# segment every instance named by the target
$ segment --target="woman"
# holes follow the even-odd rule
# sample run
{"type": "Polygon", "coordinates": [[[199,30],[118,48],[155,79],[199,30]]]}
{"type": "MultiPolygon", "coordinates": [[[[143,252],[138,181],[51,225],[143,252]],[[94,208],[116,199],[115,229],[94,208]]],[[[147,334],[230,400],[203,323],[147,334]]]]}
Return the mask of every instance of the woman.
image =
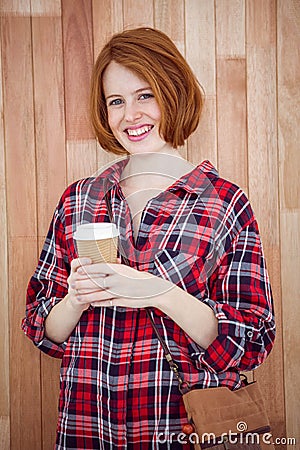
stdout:
{"type": "Polygon", "coordinates": [[[202,107],[202,94],[193,73],[170,39],[160,31],[148,27],[125,31],[112,37],[100,53],[94,68],[91,93],[92,121],[97,138],[104,149],[124,156],[97,176],[78,181],[67,188],[57,206],[37,268],[29,283],[26,316],[23,322],[23,330],[41,350],[55,357],[62,358],[60,394],[56,449],[165,449],[193,448],[188,440],[183,444],[181,432],[187,420],[177,383],[166,361],[145,309],[149,307],[153,318],[178,363],[181,374],[192,384],[205,388],[223,386],[237,390],[242,384],[239,372],[252,370],[263,362],[272,348],[275,331],[270,287],[256,221],[247,198],[238,187],[220,177],[212,165],[206,161],[195,167],[181,157],[177,149],[197,127],[202,107]],[[80,223],[101,222],[113,220],[120,231],[119,264],[92,264],[90,259],[78,259],[73,234],[80,223]]]}

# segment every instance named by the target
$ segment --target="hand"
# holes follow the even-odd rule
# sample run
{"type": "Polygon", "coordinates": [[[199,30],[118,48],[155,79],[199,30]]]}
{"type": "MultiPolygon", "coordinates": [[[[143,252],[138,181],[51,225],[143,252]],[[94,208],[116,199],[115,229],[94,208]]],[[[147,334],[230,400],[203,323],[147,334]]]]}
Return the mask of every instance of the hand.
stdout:
{"type": "Polygon", "coordinates": [[[76,288],[76,282],[78,278],[78,274],[77,272],[80,267],[85,266],[92,263],[91,259],[87,258],[78,258],[71,261],[71,271],[70,275],[67,280],[68,284],[68,303],[77,311],[83,312],[89,308],[90,304],[85,298],[81,299],[79,294],[76,288]]]}
{"type": "Polygon", "coordinates": [[[94,306],[119,306],[135,308],[142,308],[150,306],[158,307],[159,302],[161,302],[163,294],[175,287],[172,283],[168,281],[144,271],[139,271],[131,267],[119,263],[115,264],[109,264],[105,263],[82,265],[76,272],[76,278],[71,279],[73,282],[72,286],[77,291],[77,300],[85,304],[91,304],[94,306]]]}

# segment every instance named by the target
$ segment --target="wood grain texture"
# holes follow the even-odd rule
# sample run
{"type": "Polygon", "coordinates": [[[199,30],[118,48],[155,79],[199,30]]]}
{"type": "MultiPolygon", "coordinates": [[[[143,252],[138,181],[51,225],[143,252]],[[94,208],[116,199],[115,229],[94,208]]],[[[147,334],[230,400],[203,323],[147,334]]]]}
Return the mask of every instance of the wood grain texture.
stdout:
{"type": "Polygon", "coordinates": [[[267,48],[276,46],[276,0],[246,0],[246,22],[247,32],[246,37],[247,47],[267,48]]]}
{"type": "Polygon", "coordinates": [[[123,24],[126,29],[134,28],[142,26],[153,26],[154,20],[154,13],[153,2],[145,2],[145,0],[123,0],[123,18],[124,22],[123,24]]]}
{"type": "Polygon", "coordinates": [[[300,315],[300,300],[299,296],[300,288],[300,280],[299,276],[300,268],[300,211],[288,211],[286,210],[281,213],[281,234],[282,238],[281,253],[283,309],[283,319],[284,365],[285,395],[286,427],[286,436],[296,438],[298,444],[300,441],[300,418],[299,414],[300,396],[299,373],[299,362],[298,351],[300,347],[300,329],[299,325],[300,315]]]}
{"type": "Polygon", "coordinates": [[[96,146],[97,164],[97,173],[99,174],[103,171],[103,167],[104,168],[120,158],[123,158],[123,156],[110,153],[106,151],[100,146],[98,142],[96,142],[96,146]]]}
{"type": "Polygon", "coordinates": [[[38,235],[42,236],[47,232],[52,215],[59,198],[65,188],[66,180],[65,124],[64,105],[63,76],[62,41],[61,19],[52,17],[33,17],[32,22],[32,34],[34,81],[35,138],[37,169],[37,181],[38,235]],[[50,91],[52,95],[44,95],[50,91]]]}
{"type": "Polygon", "coordinates": [[[262,237],[267,246],[279,246],[279,231],[278,184],[277,130],[276,89],[276,57],[275,52],[267,49],[257,49],[254,51],[248,50],[247,61],[247,76],[248,142],[249,186],[249,193],[254,210],[259,220],[262,237]],[[271,181],[265,183],[266,178],[271,181]]]}
{"type": "Polygon", "coordinates": [[[42,405],[43,414],[42,415],[42,446],[41,450],[53,450],[56,439],[56,430],[58,414],[59,388],[59,383],[61,360],[59,359],[52,358],[42,353],[41,358],[41,383],[42,405]]]}
{"type": "Polygon", "coordinates": [[[40,353],[26,337],[20,328],[21,320],[24,316],[25,294],[29,278],[31,277],[35,267],[35,263],[37,256],[37,237],[12,237],[9,241],[9,269],[10,329],[10,387],[11,425],[11,449],[18,450],[41,450],[42,446],[41,431],[41,419],[42,415],[41,406],[40,358],[40,353]]]}
{"type": "Polygon", "coordinates": [[[245,0],[216,0],[216,34],[217,38],[216,41],[217,45],[216,49],[218,56],[226,56],[244,58],[245,56],[245,0]]]}
{"type": "Polygon", "coordinates": [[[187,0],[185,6],[186,51],[186,59],[191,66],[196,76],[203,87],[205,92],[205,103],[200,124],[197,130],[188,140],[188,157],[190,161],[196,164],[205,159],[209,159],[213,164],[217,164],[217,146],[216,123],[216,78],[215,45],[215,17],[214,4],[213,0],[187,0]]]}
{"type": "Polygon", "coordinates": [[[207,159],[217,168],[217,133],[216,114],[217,116],[216,107],[216,96],[205,96],[205,101],[200,123],[196,131],[189,137],[187,145],[188,145],[188,160],[194,164],[198,165],[202,161],[207,159]]]}
{"type": "Polygon", "coordinates": [[[93,26],[94,48],[94,54],[95,60],[99,53],[102,48],[112,35],[123,30],[123,2],[116,0],[93,0],[92,4],[93,14],[93,26]]]}
{"type": "Polygon", "coordinates": [[[279,1],[278,6],[278,49],[277,53],[278,59],[278,118],[280,169],[280,194],[281,208],[286,208],[291,210],[300,208],[300,162],[299,153],[300,131],[300,110],[299,106],[300,102],[300,5],[299,1],[287,0],[289,1],[279,1]]]}
{"type": "Polygon", "coordinates": [[[6,159],[7,199],[7,205],[9,232],[9,236],[34,236],[36,232],[36,203],[35,180],[35,162],[33,106],[33,80],[31,38],[30,18],[24,17],[7,16],[2,18],[3,80],[5,135],[5,145],[7,149],[6,159]]]}
{"type": "Polygon", "coordinates": [[[204,89],[207,96],[216,95],[216,84],[215,43],[215,21],[214,0],[186,0],[185,20],[186,38],[186,58],[204,89]]]}
{"type": "Polygon", "coordinates": [[[67,183],[70,184],[79,179],[93,175],[97,169],[97,157],[96,140],[88,140],[86,141],[67,141],[67,162],[68,160],[67,170],[68,176],[67,183]]]}
{"type": "Polygon", "coordinates": [[[5,415],[6,416],[0,416],[0,446],[1,450],[9,450],[11,449],[10,444],[10,417],[5,415]]]}
{"type": "Polygon", "coordinates": [[[10,239],[8,248],[9,300],[10,356],[9,364],[10,378],[10,394],[11,446],[14,450],[35,449],[41,449],[41,416],[40,393],[40,355],[38,351],[34,354],[32,345],[20,330],[21,319],[24,315],[25,307],[25,294],[29,276],[34,271],[32,262],[36,257],[36,236],[37,232],[36,219],[35,151],[34,146],[33,99],[32,84],[33,80],[30,19],[26,17],[5,16],[2,21],[3,69],[4,115],[5,129],[7,198],[7,209],[10,239]],[[32,407],[34,403],[36,414],[32,415],[32,407]]]}
{"type": "Polygon", "coordinates": [[[246,193],[248,189],[247,154],[247,139],[246,94],[246,63],[244,59],[227,59],[219,58],[217,61],[217,117],[218,139],[218,167],[222,177],[229,179],[241,187],[246,193]],[[234,130],[232,130],[233,123],[235,126],[234,130]]]}
{"type": "MultiPolygon", "coordinates": [[[[280,247],[276,246],[268,246],[268,241],[264,238],[263,247],[268,271],[270,278],[274,303],[274,308],[276,324],[276,337],[274,347],[266,362],[254,371],[254,377],[259,383],[263,393],[267,412],[269,416],[274,437],[286,436],[285,423],[284,398],[284,383],[283,360],[283,343],[282,336],[283,332],[282,323],[281,284],[281,280],[282,276],[280,268],[280,247]]],[[[285,445],[275,447],[279,450],[285,449],[285,445]]],[[[258,218],[259,226],[264,224],[262,219],[258,218]]]]}
{"type": "Polygon", "coordinates": [[[31,7],[30,0],[1,0],[0,5],[0,12],[2,16],[7,14],[10,15],[20,15],[24,16],[27,15],[29,16],[31,12],[31,7]]]}
{"type": "Polygon", "coordinates": [[[31,2],[31,15],[34,16],[53,16],[51,17],[57,16],[61,16],[61,0],[30,0],[31,2]]]}
{"type": "MultiPolygon", "coordinates": [[[[172,40],[176,46],[183,56],[185,56],[185,39],[184,0],[154,0],[154,27],[162,31],[168,35],[172,40]]],[[[187,159],[188,155],[187,142],[182,147],[178,149],[181,155],[182,156],[187,159]]]]}
{"type": "Polygon", "coordinates": [[[185,15],[184,6],[184,0],[154,0],[154,27],[159,29],[165,33],[170,37],[177,47],[182,54],[185,55],[185,32],[184,13],[185,15]]]}
{"type": "MultiPolygon", "coordinates": [[[[6,189],[6,174],[5,159],[4,136],[3,105],[2,89],[0,87],[0,212],[0,227],[1,231],[0,240],[0,265],[1,269],[0,274],[0,364],[1,369],[0,374],[0,448],[4,450],[9,450],[10,442],[10,407],[9,388],[10,390],[9,375],[10,370],[9,363],[9,313],[8,290],[8,271],[7,226],[7,212],[6,189]]],[[[1,60],[2,52],[1,39],[0,42],[0,86],[2,86],[2,64],[1,60]]]]}
{"type": "Polygon", "coordinates": [[[91,0],[82,1],[80,0],[62,0],[62,7],[64,52],[65,99],[66,121],[66,133],[67,139],[73,140],[88,139],[93,137],[90,125],[89,112],[89,104],[90,82],[93,60],[92,25],[92,13],[91,0]]]}
{"type": "Polygon", "coordinates": [[[299,377],[299,359],[295,355],[296,349],[300,348],[300,333],[299,329],[300,315],[299,301],[300,283],[299,279],[300,265],[300,182],[299,132],[300,110],[300,62],[299,58],[300,36],[299,28],[300,24],[300,3],[292,0],[285,1],[279,0],[277,6],[277,23],[278,27],[277,36],[278,86],[278,138],[280,169],[279,173],[280,179],[280,197],[281,219],[280,225],[281,245],[282,291],[284,362],[286,431],[287,436],[295,437],[300,443],[300,427],[299,408],[300,400],[299,377]]]}
{"type": "Polygon", "coordinates": [[[259,381],[263,389],[267,409],[273,428],[278,436],[285,436],[285,417],[283,407],[284,401],[282,340],[281,319],[280,262],[279,233],[278,182],[277,127],[276,79],[276,48],[275,44],[276,28],[275,1],[268,1],[262,2],[248,0],[246,12],[247,21],[246,30],[247,79],[248,147],[249,196],[259,224],[272,286],[275,306],[277,329],[277,337],[276,344],[269,359],[255,372],[255,376],[259,381]]]}

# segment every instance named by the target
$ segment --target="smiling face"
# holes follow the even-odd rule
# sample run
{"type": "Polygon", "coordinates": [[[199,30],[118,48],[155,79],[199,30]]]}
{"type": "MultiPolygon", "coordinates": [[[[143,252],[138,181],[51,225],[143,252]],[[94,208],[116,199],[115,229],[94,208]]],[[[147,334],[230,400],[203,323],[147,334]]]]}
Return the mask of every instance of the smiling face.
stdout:
{"type": "Polygon", "coordinates": [[[171,151],[172,147],[163,140],[159,134],[159,127],[161,116],[161,112],[152,90],[148,82],[138,77],[135,73],[123,66],[113,61],[112,61],[105,70],[103,77],[103,87],[106,103],[109,125],[114,136],[123,147],[131,154],[145,153],[150,152],[171,151]]]}

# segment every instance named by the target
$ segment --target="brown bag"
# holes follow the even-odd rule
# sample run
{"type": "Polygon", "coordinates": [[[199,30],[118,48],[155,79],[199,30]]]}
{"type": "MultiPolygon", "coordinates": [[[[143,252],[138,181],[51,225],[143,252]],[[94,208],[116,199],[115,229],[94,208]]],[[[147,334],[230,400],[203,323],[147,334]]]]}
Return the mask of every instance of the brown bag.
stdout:
{"type": "Polygon", "coordinates": [[[238,450],[243,449],[273,449],[269,420],[265,411],[264,404],[258,384],[255,382],[246,385],[236,391],[232,391],[225,387],[221,387],[205,389],[192,389],[182,395],[189,422],[193,423],[197,435],[201,438],[200,441],[203,445],[197,448],[214,448],[238,450]]]}
{"type": "Polygon", "coordinates": [[[237,390],[232,391],[226,387],[199,389],[192,388],[181,376],[178,371],[178,367],[173,358],[164,340],[160,334],[148,309],[146,308],[148,316],[157,337],[162,345],[165,357],[177,379],[187,414],[188,423],[185,429],[186,434],[190,434],[190,442],[194,444],[195,449],[234,450],[270,450],[274,449],[269,421],[265,409],[262,395],[257,382],[248,383],[245,375],[241,375],[244,379],[244,386],[237,390]]]}

